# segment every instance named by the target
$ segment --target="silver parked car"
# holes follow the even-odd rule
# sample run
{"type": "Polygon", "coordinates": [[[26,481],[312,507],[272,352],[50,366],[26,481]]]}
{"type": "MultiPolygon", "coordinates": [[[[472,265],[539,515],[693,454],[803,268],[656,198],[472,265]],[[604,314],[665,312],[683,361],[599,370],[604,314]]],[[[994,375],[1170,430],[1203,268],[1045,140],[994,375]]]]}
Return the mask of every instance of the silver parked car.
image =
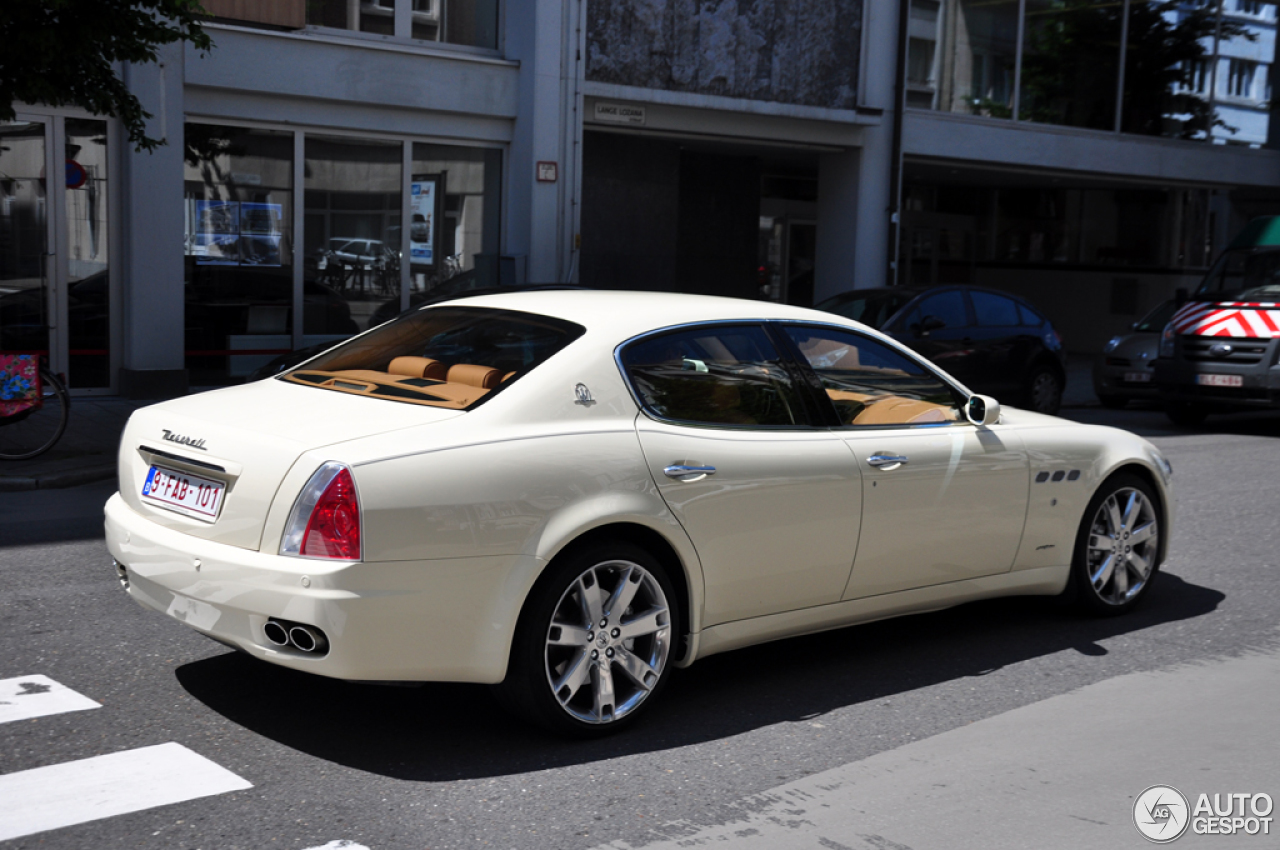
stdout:
{"type": "Polygon", "coordinates": [[[1129,333],[1113,337],[1104,347],[1103,351],[1095,361],[1093,372],[1094,391],[1103,405],[1110,408],[1122,408],[1131,400],[1157,400],[1158,396],[1153,373],[1153,362],[1157,358],[1161,333],[1176,311],[1179,303],[1170,299],[1160,304],[1132,326],[1129,333]]]}

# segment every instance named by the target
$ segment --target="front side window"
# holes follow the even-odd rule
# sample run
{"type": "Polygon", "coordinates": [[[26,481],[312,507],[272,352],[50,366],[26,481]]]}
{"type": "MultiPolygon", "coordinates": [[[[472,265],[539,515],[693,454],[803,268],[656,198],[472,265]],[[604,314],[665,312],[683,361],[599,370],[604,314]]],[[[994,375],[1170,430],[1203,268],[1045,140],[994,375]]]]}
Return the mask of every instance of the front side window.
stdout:
{"type": "Polygon", "coordinates": [[[705,327],[649,337],[634,342],[623,349],[622,360],[627,376],[646,409],[660,418],[702,425],[749,427],[786,427],[806,424],[798,390],[764,329],[758,325],[705,327]]]}
{"type": "Polygon", "coordinates": [[[948,384],[920,364],[883,343],[838,329],[787,325],[786,331],[819,379],[842,424],[846,426],[888,426],[937,425],[965,421],[959,396],[948,384]]]}
{"type": "Polygon", "coordinates": [[[422,309],[381,326],[373,332],[349,341],[281,377],[285,380],[314,387],[396,401],[465,410],[532,370],[585,332],[581,326],[553,318],[504,310],[450,307],[422,309]]]}

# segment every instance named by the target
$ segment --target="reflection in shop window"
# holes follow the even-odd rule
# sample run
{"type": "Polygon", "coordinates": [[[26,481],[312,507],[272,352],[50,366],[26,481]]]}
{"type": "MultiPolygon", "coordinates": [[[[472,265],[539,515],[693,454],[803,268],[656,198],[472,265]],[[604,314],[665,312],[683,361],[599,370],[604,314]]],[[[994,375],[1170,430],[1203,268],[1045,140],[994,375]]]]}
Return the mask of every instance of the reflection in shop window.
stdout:
{"type": "Polygon", "coordinates": [[[420,296],[446,286],[452,291],[497,285],[499,281],[499,207],[501,155],[500,150],[417,143],[413,147],[413,170],[409,182],[411,221],[410,226],[410,277],[411,297],[420,296]]]}
{"type": "Polygon", "coordinates": [[[321,288],[327,297],[304,298],[304,323],[313,329],[303,331],[308,343],[324,341],[316,335],[339,337],[397,316],[401,308],[400,264],[401,238],[402,143],[308,135],[305,142],[304,224],[304,273],[321,288]]]}
{"type": "Polygon", "coordinates": [[[1268,140],[1271,65],[1275,55],[1275,4],[1227,1],[1219,21],[1218,3],[1192,0],[921,0],[912,0],[909,18],[906,103],[910,107],[1144,135],[1262,145],[1268,140]],[[1018,46],[1021,40],[1021,78],[1016,77],[1018,46]],[[1122,61],[1124,65],[1123,91],[1117,99],[1122,61]]]}
{"type": "Polygon", "coordinates": [[[236,382],[275,355],[292,349],[291,327],[293,304],[292,247],[292,197],[293,133],[190,123],[185,128],[184,158],[185,268],[184,278],[186,363],[193,386],[206,386],[236,382]]]}
{"type": "Polygon", "coordinates": [[[443,42],[495,49],[497,45],[498,0],[308,0],[306,22],[311,25],[427,41],[443,42]],[[408,5],[407,30],[399,31],[396,18],[397,4],[408,5]]]}

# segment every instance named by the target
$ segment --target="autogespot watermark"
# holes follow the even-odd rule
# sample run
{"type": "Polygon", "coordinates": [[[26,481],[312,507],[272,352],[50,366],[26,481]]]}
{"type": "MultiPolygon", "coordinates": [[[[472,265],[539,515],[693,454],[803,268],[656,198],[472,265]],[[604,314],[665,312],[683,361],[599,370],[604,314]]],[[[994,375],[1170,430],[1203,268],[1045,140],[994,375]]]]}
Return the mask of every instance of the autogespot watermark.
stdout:
{"type": "Polygon", "coordinates": [[[1270,835],[1272,821],[1273,801],[1270,795],[1265,793],[1200,793],[1193,807],[1180,791],[1169,785],[1155,785],[1144,790],[1135,800],[1133,812],[1135,826],[1144,837],[1155,843],[1169,843],[1182,836],[1189,829],[1197,835],[1232,835],[1242,833],[1250,835],[1270,835]]]}

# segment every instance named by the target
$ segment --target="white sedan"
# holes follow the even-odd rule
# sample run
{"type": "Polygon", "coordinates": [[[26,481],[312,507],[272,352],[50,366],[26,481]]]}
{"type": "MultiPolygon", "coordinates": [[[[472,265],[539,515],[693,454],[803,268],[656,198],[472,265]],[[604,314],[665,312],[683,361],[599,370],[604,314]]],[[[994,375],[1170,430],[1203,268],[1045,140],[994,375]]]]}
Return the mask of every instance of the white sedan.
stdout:
{"type": "Polygon", "coordinates": [[[1130,433],[1009,409],[966,388],[882,334],[824,312],[747,301],[657,293],[539,291],[486,296],[425,307],[344,343],[276,378],[156,404],[132,415],[119,450],[119,490],[106,507],[107,541],[122,583],[132,598],[232,647],[274,664],[346,680],[487,682],[520,715],[559,732],[587,735],[617,729],[643,714],[674,671],[705,656],[775,639],[1003,595],[1064,595],[1094,614],[1122,613],[1140,601],[1162,562],[1174,513],[1169,464],[1152,444],[1130,433]]]}

